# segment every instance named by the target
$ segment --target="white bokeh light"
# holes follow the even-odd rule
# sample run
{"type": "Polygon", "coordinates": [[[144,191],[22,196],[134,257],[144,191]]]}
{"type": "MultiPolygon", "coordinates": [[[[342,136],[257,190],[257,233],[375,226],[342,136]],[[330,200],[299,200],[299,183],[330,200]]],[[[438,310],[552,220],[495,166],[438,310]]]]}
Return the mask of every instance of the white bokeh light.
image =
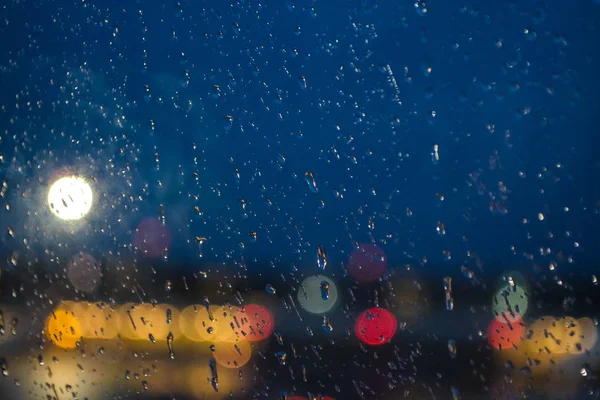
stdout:
{"type": "Polygon", "coordinates": [[[83,218],[87,214],[91,208],[93,199],[93,195],[91,187],[83,178],[74,176],[69,176],[60,178],[52,184],[48,192],[48,204],[53,214],[64,220],[75,220],[83,218]]]}
{"type": "Polygon", "coordinates": [[[314,314],[319,314],[326,313],[334,307],[338,298],[338,290],[336,285],[330,278],[323,275],[314,275],[306,278],[300,285],[298,289],[298,300],[301,306],[307,311],[314,314]],[[324,297],[323,288],[322,287],[328,285],[327,293],[324,297]]]}

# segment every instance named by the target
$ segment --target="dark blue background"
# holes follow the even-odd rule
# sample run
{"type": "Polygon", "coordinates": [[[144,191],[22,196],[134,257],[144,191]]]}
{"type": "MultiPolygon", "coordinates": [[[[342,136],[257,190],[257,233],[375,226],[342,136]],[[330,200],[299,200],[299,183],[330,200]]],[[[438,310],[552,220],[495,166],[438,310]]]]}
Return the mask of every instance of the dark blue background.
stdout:
{"type": "MultiPolygon", "coordinates": [[[[598,181],[598,6],[591,2],[431,2],[426,16],[419,15],[412,2],[322,1],[221,3],[204,1],[150,2],[87,1],[83,2],[24,2],[5,7],[2,50],[2,136],[3,172],[10,183],[6,201],[13,201],[11,211],[2,210],[3,224],[15,226],[17,237],[39,244],[39,252],[66,240],[82,244],[95,252],[130,251],[134,228],[145,217],[159,217],[161,204],[173,238],[169,258],[197,260],[196,236],[209,238],[203,250],[206,260],[257,262],[266,269],[269,263],[316,262],[317,245],[325,246],[333,268],[338,269],[355,243],[375,241],[385,250],[393,266],[419,262],[429,269],[458,272],[460,263],[475,264],[475,252],[486,269],[539,265],[545,270],[550,260],[566,261],[570,255],[584,275],[596,266],[598,181]],[[95,212],[83,234],[72,237],[43,218],[24,217],[33,210],[42,213],[44,188],[53,171],[66,165],[95,180],[95,212]],[[315,175],[319,192],[311,192],[304,177],[307,170],[315,175]],[[498,200],[508,209],[507,215],[489,209],[498,200]],[[440,162],[432,162],[433,144],[439,144],[440,162]],[[438,220],[445,224],[445,237],[435,231],[438,220]],[[248,218],[242,217],[241,199],[247,203],[248,218]],[[225,116],[233,117],[232,129],[226,130],[225,116]],[[298,77],[305,76],[308,87],[302,90],[298,77]],[[503,200],[498,181],[509,189],[503,200]],[[220,85],[221,96],[213,96],[213,85],[220,85]],[[553,254],[540,256],[540,248],[550,248],[553,254]],[[452,259],[444,262],[443,250],[451,251],[452,259]],[[256,244],[250,240],[249,231],[258,232],[256,244]],[[145,99],[145,84],[150,86],[151,98],[145,99]],[[277,168],[279,153],[287,160],[277,168]],[[192,80],[186,86],[185,69],[192,80]],[[20,199],[28,191],[37,195],[20,199]]],[[[5,238],[5,244],[21,246],[20,240],[5,238]]]]}

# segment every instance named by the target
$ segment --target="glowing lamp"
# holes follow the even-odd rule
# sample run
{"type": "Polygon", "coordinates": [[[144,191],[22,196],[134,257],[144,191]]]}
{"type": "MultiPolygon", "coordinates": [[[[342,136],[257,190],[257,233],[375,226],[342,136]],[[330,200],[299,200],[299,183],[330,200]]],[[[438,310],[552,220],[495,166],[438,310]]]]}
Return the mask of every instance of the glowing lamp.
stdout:
{"type": "Polygon", "coordinates": [[[90,210],[92,205],[93,197],[92,189],[85,179],[75,176],[66,176],[59,179],[52,183],[48,192],[47,201],[52,213],[59,218],[65,220],[75,220],[83,218],[90,210]]]}

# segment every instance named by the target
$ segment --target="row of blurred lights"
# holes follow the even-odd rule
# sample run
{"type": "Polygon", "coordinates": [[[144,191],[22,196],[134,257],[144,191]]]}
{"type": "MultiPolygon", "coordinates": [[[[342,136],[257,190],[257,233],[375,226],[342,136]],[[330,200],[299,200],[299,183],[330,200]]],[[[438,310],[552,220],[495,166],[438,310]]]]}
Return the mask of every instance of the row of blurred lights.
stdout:
{"type": "Polygon", "coordinates": [[[516,350],[523,354],[537,355],[544,354],[550,355],[561,354],[579,355],[593,349],[598,339],[598,333],[597,322],[589,318],[557,317],[546,316],[536,319],[531,322],[526,322],[525,317],[528,311],[530,290],[524,277],[517,272],[510,272],[498,286],[493,299],[492,309],[494,316],[488,327],[487,335],[490,346],[497,350],[516,350]]]}
{"type": "Polygon", "coordinates": [[[582,354],[593,349],[597,343],[598,337],[597,323],[589,318],[558,317],[546,316],[537,319],[530,323],[525,323],[522,317],[503,314],[504,320],[494,318],[488,328],[488,340],[491,347],[498,350],[508,350],[512,349],[534,355],[541,354],[582,354]]]}
{"type": "Polygon", "coordinates": [[[99,339],[114,339],[118,335],[123,338],[135,340],[166,340],[169,332],[175,335],[182,335],[192,341],[233,342],[264,340],[272,334],[274,322],[271,312],[261,305],[249,304],[242,308],[234,306],[198,305],[191,305],[180,311],[175,307],[164,304],[140,304],[128,303],[115,308],[105,303],[95,303],[63,301],[46,320],[47,334],[59,347],[74,348],[76,343],[80,338],[99,339]]]}
{"type": "MultiPolygon", "coordinates": [[[[138,304],[128,303],[115,308],[105,303],[96,303],[64,301],[47,318],[45,328],[46,336],[59,347],[67,349],[76,348],[80,339],[111,339],[120,338],[132,340],[166,341],[175,337],[184,337],[194,342],[229,343],[239,345],[245,343],[265,340],[273,334],[275,321],[271,312],[264,306],[257,304],[249,304],[244,306],[190,305],[181,310],[167,304],[138,304]]],[[[389,342],[396,333],[397,325],[396,317],[389,311],[383,308],[376,307],[363,311],[358,317],[355,324],[355,333],[364,344],[379,345],[389,342]]]]}

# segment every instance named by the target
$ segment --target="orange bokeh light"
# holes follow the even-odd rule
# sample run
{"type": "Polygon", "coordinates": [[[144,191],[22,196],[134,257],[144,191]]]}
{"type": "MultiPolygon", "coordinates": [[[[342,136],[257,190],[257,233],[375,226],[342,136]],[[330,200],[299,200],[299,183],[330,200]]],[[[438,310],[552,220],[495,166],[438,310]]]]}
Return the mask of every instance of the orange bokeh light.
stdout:
{"type": "Polygon", "coordinates": [[[47,337],[57,346],[66,349],[75,349],[78,341],[82,338],[82,328],[80,322],[73,313],[62,305],[61,305],[46,319],[46,328],[45,332],[47,337]]]}
{"type": "Polygon", "coordinates": [[[504,350],[513,348],[519,345],[525,333],[525,328],[522,318],[516,314],[512,315],[506,312],[503,312],[495,318],[493,318],[488,327],[487,335],[488,337],[488,341],[491,347],[498,350],[504,350]]]}

